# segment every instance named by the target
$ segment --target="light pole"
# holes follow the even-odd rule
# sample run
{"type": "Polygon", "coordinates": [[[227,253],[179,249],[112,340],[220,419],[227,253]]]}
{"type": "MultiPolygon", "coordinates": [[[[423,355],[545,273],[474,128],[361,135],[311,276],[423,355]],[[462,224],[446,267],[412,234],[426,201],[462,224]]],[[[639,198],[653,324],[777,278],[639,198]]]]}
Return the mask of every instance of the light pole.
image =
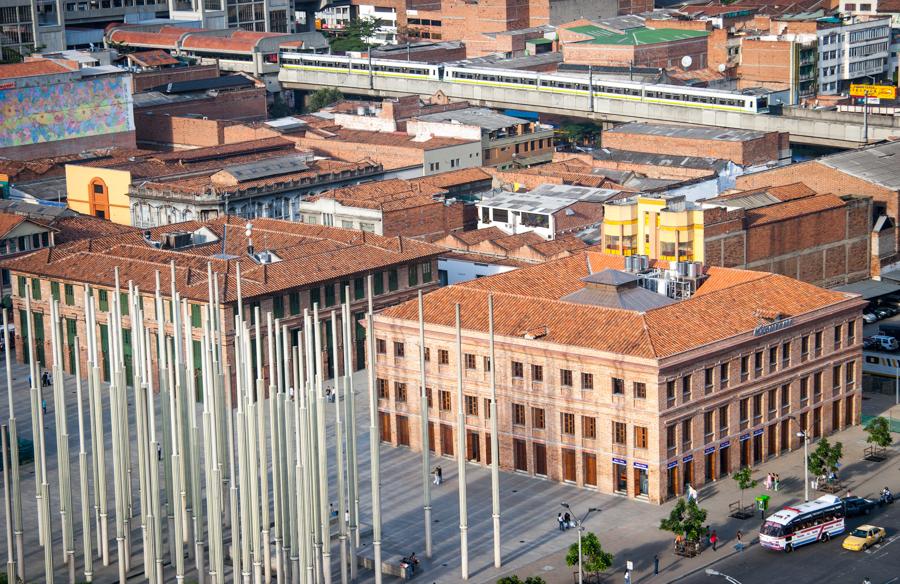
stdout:
{"type": "MultiPolygon", "coordinates": [[[[583,524],[592,513],[602,511],[598,508],[589,508],[585,515],[579,520],[576,516],[575,520],[578,533],[578,583],[583,584],[583,571],[582,567],[583,563],[582,558],[582,532],[584,531],[583,524]]],[[[568,503],[561,503],[561,506],[568,510],[573,511],[568,503]]]]}
{"type": "MultiPolygon", "coordinates": [[[[803,463],[804,467],[804,498],[805,502],[809,502],[809,489],[808,466],[808,434],[807,429],[801,426],[801,431],[797,432],[796,436],[803,439],[804,455],[804,459],[803,463]]],[[[800,426],[799,422],[795,416],[790,416],[788,417],[800,426]]]]}
{"type": "Polygon", "coordinates": [[[724,578],[732,584],[742,584],[738,580],[728,575],[715,570],[711,568],[707,568],[705,571],[706,574],[712,576],[720,576],[724,578]]]}

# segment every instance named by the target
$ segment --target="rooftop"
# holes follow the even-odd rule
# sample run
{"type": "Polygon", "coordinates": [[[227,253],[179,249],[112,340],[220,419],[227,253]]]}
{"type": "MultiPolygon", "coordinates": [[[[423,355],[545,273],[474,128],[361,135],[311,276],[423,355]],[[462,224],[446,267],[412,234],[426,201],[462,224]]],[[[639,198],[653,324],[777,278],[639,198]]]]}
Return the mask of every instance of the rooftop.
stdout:
{"type": "Polygon", "coordinates": [[[166,52],[160,49],[138,52],[126,55],[126,57],[138,65],[147,68],[171,65],[178,65],[180,61],[172,57],[166,52]]]}
{"type": "MultiPolygon", "coordinates": [[[[487,307],[488,295],[493,295],[495,332],[498,336],[522,338],[530,331],[541,330],[544,334],[534,341],[563,347],[576,346],[595,351],[657,361],[735,337],[751,335],[760,322],[759,313],[778,313],[788,317],[798,317],[822,309],[841,306],[859,309],[863,302],[853,295],[827,290],[777,274],[713,267],[695,295],[686,300],[640,311],[566,301],[564,297],[585,288],[584,277],[608,268],[623,270],[625,258],[586,251],[569,257],[436,290],[424,296],[424,318],[427,323],[450,330],[455,326],[453,305],[460,303],[463,329],[484,334],[488,331],[487,307]]],[[[418,302],[413,300],[388,309],[375,317],[380,320],[418,321],[418,302]]]]}
{"type": "Polygon", "coordinates": [[[764,137],[765,133],[757,131],[715,127],[695,126],[683,126],[663,124],[633,122],[618,126],[606,131],[606,133],[648,135],[700,140],[708,140],[736,142],[758,139],[764,137]]]}
{"type": "Polygon", "coordinates": [[[719,172],[727,166],[728,162],[720,159],[671,154],[660,154],[636,152],[614,149],[596,149],[591,154],[595,160],[601,161],[618,162],[650,166],[677,167],[706,170],[713,172],[719,172]]]}
{"type": "Polygon", "coordinates": [[[470,108],[428,114],[417,116],[418,120],[429,122],[442,122],[455,123],[479,127],[490,132],[527,123],[526,120],[502,114],[487,108],[472,107],[470,108]]]}
{"type": "Polygon", "coordinates": [[[580,201],[587,202],[601,203],[618,194],[615,190],[565,185],[544,184],[533,190],[526,192],[515,192],[501,191],[483,195],[480,206],[523,211],[535,213],[553,213],[580,201]]]}
{"type": "Polygon", "coordinates": [[[882,143],[859,149],[842,152],[818,159],[820,163],[850,175],[876,184],[894,191],[900,190],[900,141],[882,143]]]}
{"type": "Polygon", "coordinates": [[[282,261],[262,265],[246,254],[248,240],[245,234],[246,219],[231,217],[206,223],[193,221],[149,229],[149,241],[139,229],[112,235],[105,235],[37,251],[0,263],[13,271],[49,278],[113,287],[116,267],[125,286],[130,281],[144,291],[154,290],[157,272],[161,274],[165,290],[169,285],[170,263],[174,261],[178,291],[188,300],[209,301],[207,267],[211,266],[224,302],[236,301],[236,269],[240,265],[242,292],[245,299],[267,296],[342,278],[361,276],[396,264],[437,257],[444,249],[424,242],[402,238],[389,238],[359,231],[269,219],[252,220],[254,242],[258,250],[274,252],[282,261]],[[166,233],[197,232],[205,229],[213,235],[200,244],[175,250],[159,248],[151,243],[161,241],[166,233]],[[230,225],[225,242],[222,241],[226,222],[230,225]],[[216,257],[224,249],[231,259],[216,257]]]}
{"type": "Polygon", "coordinates": [[[11,64],[6,64],[0,65],[0,79],[8,79],[30,77],[66,73],[70,73],[74,70],[63,65],[59,62],[55,60],[45,59],[37,59],[37,60],[11,64]]]}
{"type": "Polygon", "coordinates": [[[570,31],[586,35],[593,38],[580,42],[588,44],[615,45],[629,45],[633,46],[663,43],[705,37],[710,33],[706,31],[679,29],[652,29],[644,27],[629,29],[620,34],[594,25],[584,25],[570,28],[570,31]]]}
{"type": "Polygon", "coordinates": [[[333,199],[346,206],[391,211],[432,205],[436,203],[436,198],[441,198],[446,191],[426,183],[409,181],[402,179],[389,179],[380,181],[344,187],[324,192],[307,199],[310,203],[323,198],[333,199]]]}
{"type": "Polygon", "coordinates": [[[569,302],[644,312],[650,309],[668,305],[676,301],[667,296],[651,291],[638,285],[638,277],[631,273],[609,268],[589,275],[580,280],[586,284],[583,288],[562,297],[561,300],[569,302]]]}

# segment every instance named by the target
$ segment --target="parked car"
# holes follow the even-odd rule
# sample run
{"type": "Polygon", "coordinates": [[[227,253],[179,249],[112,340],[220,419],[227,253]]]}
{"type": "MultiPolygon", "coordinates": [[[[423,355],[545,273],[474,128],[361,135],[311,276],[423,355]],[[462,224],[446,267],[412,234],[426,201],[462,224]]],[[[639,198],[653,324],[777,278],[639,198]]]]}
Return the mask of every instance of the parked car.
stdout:
{"type": "Polygon", "coordinates": [[[897,339],[892,336],[881,334],[877,334],[870,337],[874,343],[873,349],[879,350],[892,351],[896,350],[900,347],[900,343],[898,343],[897,339]]]}
{"type": "Polygon", "coordinates": [[[862,525],[854,530],[850,535],[846,537],[843,543],[843,548],[852,551],[863,551],[875,544],[883,540],[886,536],[886,532],[884,528],[870,525],[862,525]]]}
{"type": "Polygon", "coordinates": [[[882,319],[887,318],[893,315],[891,310],[885,307],[876,307],[873,312],[878,319],[882,319]]]}
{"type": "Polygon", "coordinates": [[[857,496],[843,497],[846,516],[851,517],[862,515],[868,515],[877,505],[877,501],[857,496]]]}
{"type": "Polygon", "coordinates": [[[873,349],[875,347],[876,343],[872,338],[868,337],[863,339],[862,347],[865,350],[873,349]]]}
{"type": "Polygon", "coordinates": [[[878,318],[874,313],[870,312],[867,312],[863,314],[863,319],[865,323],[870,324],[877,322],[878,318]]]}

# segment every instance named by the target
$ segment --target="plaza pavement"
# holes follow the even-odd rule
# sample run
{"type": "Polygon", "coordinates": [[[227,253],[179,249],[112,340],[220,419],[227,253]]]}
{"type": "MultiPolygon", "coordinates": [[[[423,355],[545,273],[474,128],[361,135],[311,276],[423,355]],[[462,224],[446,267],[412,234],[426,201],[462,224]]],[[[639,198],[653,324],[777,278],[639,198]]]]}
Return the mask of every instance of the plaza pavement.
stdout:
{"type": "MultiPolygon", "coordinates": [[[[604,548],[615,554],[615,563],[604,581],[623,582],[623,570],[626,560],[634,562],[633,582],[671,582],[701,569],[731,552],[730,542],[738,528],[754,537],[759,520],[735,521],[727,518],[728,503],[738,500],[738,490],[731,478],[700,488],[700,505],[709,511],[709,524],[718,531],[724,547],[717,552],[707,551],[697,558],[676,560],[671,551],[672,536],[658,529],[659,520],[667,515],[672,503],[658,506],[514,473],[501,473],[502,550],[503,567],[493,568],[490,470],[474,465],[467,465],[470,581],[474,583],[492,583],[505,574],[540,575],[550,584],[573,583],[573,569],[564,565],[565,549],[576,540],[576,530],[559,531],[556,520],[560,502],[568,502],[579,516],[590,506],[602,509],[586,522],[586,529],[597,533],[604,548]],[[654,553],[660,555],[660,576],[652,575],[654,553]]],[[[422,562],[414,580],[427,583],[460,583],[458,508],[456,460],[434,460],[444,468],[444,484],[432,490],[434,555],[425,559],[420,455],[405,448],[382,447],[382,484],[383,536],[385,551],[406,554],[414,551],[422,562]]],[[[854,493],[873,494],[887,483],[900,491],[900,474],[895,456],[881,465],[861,461],[865,440],[863,431],[857,426],[834,436],[845,444],[843,474],[854,493]]],[[[768,461],[754,470],[754,478],[764,478],[766,472],[778,472],[782,478],[782,490],[771,494],[773,509],[802,499],[802,451],[768,461]]],[[[22,481],[28,582],[43,581],[42,553],[37,543],[33,463],[22,467],[22,481]]],[[[362,523],[371,525],[371,511],[368,433],[368,406],[363,374],[356,375],[362,523]]],[[[58,484],[53,442],[53,407],[46,418],[55,541],[56,573],[60,582],[67,581],[63,567],[58,514],[58,484]]],[[[20,436],[31,437],[25,366],[14,365],[14,393],[20,436]]],[[[73,509],[80,509],[77,481],[77,424],[73,378],[66,378],[67,415],[72,442],[73,509]]],[[[138,521],[133,536],[131,581],[140,581],[140,529],[138,521]]],[[[876,394],[863,402],[865,414],[886,410],[893,400],[876,394]]],[[[95,582],[111,582],[116,580],[115,566],[101,568],[95,559],[95,582]]],[[[82,580],[80,516],[76,513],[77,576],[82,580]]],[[[361,570],[359,582],[374,582],[374,573],[361,570]]],[[[337,544],[333,548],[335,582],[339,582],[337,544]]],[[[745,493],[745,502],[764,490],[762,485],[745,493]]],[[[6,399],[0,399],[0,418],[6,420],[6,399]]],[[[5,548],[5,529],[0,529],[0,554],[5,548]]],[[[112,511],[112,468],[107,468],[112,511]]],[[[171,567],[167,567],[166,582],[175,581],[171,567]]],[[[137,474],[133,478],[135,503],[137,507],[137,474]]],[[[335,492],[333,457],[331,491],[335,492]]],[[[115,543],[111,541],[111,554],[115,555],[115,543]]],[[[196,574],[188,574],[188,582],[196,578],[196,574]]],[[[333,442],[333,424],[328,437],[333,442]]],[[[111,516],[110,533],[115,533],[111,516]]],[[[385,583],[396,580],[385,576],[385,583]]]]}

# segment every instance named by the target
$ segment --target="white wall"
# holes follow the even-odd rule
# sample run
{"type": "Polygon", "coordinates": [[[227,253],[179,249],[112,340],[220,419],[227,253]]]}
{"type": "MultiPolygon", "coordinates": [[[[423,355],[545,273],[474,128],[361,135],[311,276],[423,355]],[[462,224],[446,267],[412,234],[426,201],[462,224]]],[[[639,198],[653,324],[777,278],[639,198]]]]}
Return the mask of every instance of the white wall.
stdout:
{"type": "Polygon", "coordinates": [[[438,265],[439,273],[444,270],[447,274],[447,284],[454,284],[471,280],[481,277],[507,272],[517,268],[511,266],[492,264],[461,260],[456,258],[444,258],[440,257],[438,261],[438,265]]]}

